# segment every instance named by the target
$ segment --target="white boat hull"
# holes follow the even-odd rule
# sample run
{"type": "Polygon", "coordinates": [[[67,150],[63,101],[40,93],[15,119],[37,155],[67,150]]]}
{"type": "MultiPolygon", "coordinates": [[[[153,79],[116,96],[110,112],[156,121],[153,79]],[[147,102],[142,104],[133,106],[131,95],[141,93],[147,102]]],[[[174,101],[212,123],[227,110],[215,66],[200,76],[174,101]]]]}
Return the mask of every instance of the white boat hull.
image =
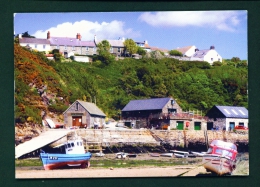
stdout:
{"type": "Polygon", "coordinates": [[[219,175],[231,174],[235,168],[235,162],[230,159],[226,157],[223,157],[218,155],[214,155],[208,154],[203,156],[203,161],[204,167],[206,170],[216,174],[219,175]]]}
{"type": "Polygon", "coordinates": [[[161,154],[160,155],[160,156],[167,157],[172,157],[173,155],[173,153],[163,153],[161,154]]]}

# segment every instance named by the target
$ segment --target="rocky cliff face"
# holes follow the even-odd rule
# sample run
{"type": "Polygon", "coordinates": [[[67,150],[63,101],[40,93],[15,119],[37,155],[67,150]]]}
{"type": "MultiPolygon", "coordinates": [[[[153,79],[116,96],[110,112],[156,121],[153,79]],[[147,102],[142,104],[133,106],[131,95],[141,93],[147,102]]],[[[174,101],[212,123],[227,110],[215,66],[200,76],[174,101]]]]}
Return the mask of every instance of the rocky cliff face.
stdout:
{"type": "Polygon", "coordinates": [[[29,123],[26,123],[22,124],[16,124],[15,127],[15,146],[19,145],[19,144],[32,139],[33,138],[37,136],[41,133],[43,132],[43,126],[38,124],[29,123]]]}

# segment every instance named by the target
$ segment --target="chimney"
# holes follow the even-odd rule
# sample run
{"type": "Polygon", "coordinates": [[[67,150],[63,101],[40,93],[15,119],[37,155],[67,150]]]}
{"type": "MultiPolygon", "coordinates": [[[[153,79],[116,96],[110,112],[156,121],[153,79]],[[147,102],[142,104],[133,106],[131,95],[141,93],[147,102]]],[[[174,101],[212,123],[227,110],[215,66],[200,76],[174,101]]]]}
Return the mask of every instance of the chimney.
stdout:
{"type": "Polygon", "coordinates": [[[148,41],[146,40],[143,42],[146,44],[148,44],[148,41]]]}
{"type": "Polygon", "coordinates": [[[96,43],[97,42],[97,38],[95,34],[94,36],[94,42],[96,43]]]}
{"type": "Polygon", "coordinates": [[[214,46],[210,46],[210,50],[214,50],[216,48],[214,46]]]}
{"type": "Polygon", "coordinates": [[[198,47],[197,49],[196,47],[195,52],[199,51],[198,47]]]}
{"type": "Polygon", "coordinates": [[[77,32],[76,39],[81,40],[81,36],[79,32],[78,34],[77,32]]]}
{"type": "Polygon", "coordinates": [[[50,31],[48,31],[47,34],[47,39],[50,39],[50,31]]]}

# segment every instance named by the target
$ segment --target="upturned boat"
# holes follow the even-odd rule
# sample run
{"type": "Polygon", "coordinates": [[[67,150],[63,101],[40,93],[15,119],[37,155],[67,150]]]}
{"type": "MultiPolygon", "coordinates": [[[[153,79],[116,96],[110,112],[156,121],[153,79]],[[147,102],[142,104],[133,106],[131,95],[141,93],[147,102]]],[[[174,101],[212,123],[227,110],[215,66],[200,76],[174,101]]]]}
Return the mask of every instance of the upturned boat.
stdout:
{"type": "Polygon", "coordinates": [[[236,167],[236,163],[237,149],[236,145],[230,142],[226,142],[219,140],[213,140],[210,145],[209,149],[208,150],[203,156],[203,162],[204,168],[208,171],[218,175],[230,175],[236,167]]]}
{"type": "Polygon", "coordinates": [[[60,168],[69,167],[76,167],[85,168],[90,166],[90,162],[89,161],[92,155],[92,154],[88,152],[86,153],[84,149],[83,142],[81,139],[73,139],[75,140],[66,141],[68,142],[64,143],[65,147],[65,154],[47,153],[43,151],[41,151],[40,156],[41,159],[45,170],[60,169],[60,168]]]}

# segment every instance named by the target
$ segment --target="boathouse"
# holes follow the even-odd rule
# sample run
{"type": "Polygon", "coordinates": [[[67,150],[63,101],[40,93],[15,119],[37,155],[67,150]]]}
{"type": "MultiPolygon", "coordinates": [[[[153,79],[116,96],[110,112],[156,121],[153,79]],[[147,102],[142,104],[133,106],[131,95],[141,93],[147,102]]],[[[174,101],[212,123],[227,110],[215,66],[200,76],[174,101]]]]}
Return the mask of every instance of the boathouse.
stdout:
{"type": "Polygon", "coordinates": [[[135,124],[136,128],[163,128],[164,125],[167,128],[174,124],[171,124],[170,115],[174,115],[178,113],[182,110],[180,106],[177,104],[173,98],[153,98],[151,99],[131,100],[122,110],[122,118],[125,122],[126,124],[128,123],[135,124]]]}
{"type": "Polygon", "coordinates": [[[93,128],[96,124],[100,129],[105,122],[105,119],[106,115],[93,103],[77,100],[74,103],[69,106],[67,110],[63,113],[64,117],[64,124],[68,127],[77,126],[75,127],[80,127],[93,128]]]}
{"type": "Polygon", "coordinates": [[[215,105],[208,111],[206,115],[208,119],[207,122],[207,130],[215,129],[219,129],[224,130],[222,129],[230,130],[230,131],[234,129],[236,125],[237,126],[241,126],[248,127],[248,111],[245,107],[235,106],[219,106],[215,105]]]}

